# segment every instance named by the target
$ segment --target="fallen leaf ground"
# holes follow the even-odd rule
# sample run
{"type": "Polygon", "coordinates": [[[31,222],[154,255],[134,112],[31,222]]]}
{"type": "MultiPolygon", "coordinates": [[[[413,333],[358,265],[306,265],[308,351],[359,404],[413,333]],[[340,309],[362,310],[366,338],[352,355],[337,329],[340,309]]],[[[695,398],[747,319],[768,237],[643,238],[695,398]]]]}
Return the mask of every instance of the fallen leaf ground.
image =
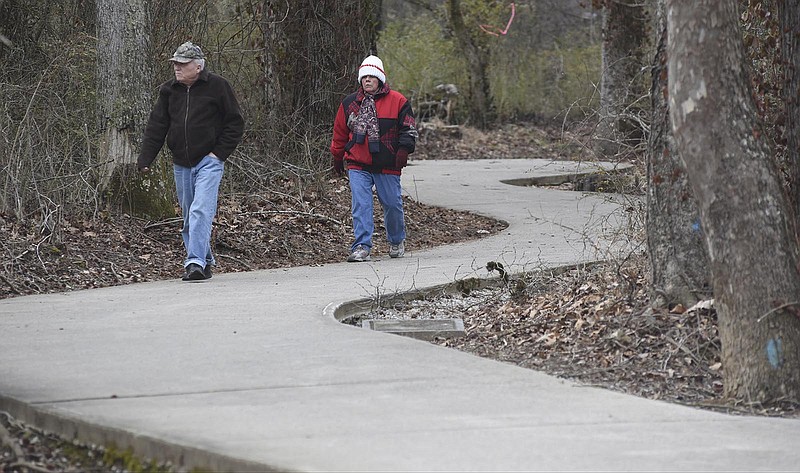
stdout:
{"type": "Polygon", "coordinates": [[[458,294],[442,294],[432,298],[400,303],[359,316],[348,322],[358,325],[363,318],[387,319],[463,319],[466,336],[457,338],[436,338],[434,343],[569,379],[580,385],[596,386],[646,398],[671,402],[733,414],[790,417],[800,417],[797,402],[787,402],[770,405],[733,403],[723,398],[722,365],[720,361],[720,343],[715,310],[706,303],[690,308],[678,306],[671,310],[649,308],[643,256],[632,256],[623,267],[614,262],[527,274],[492,287],[458,294]]]}
{"type": "MultiPolygon", "coordinates": [[[[722,382],[716,317],[713,308],[662,310],[648,309],[645,263],[641,255],[635,255],[622,265],[610,263],[552,273],[533,273],[498,287],[416,301],[365,315],[390,318],[459,317],[464,320],[468,336],[455,339],[437,339],[435,343],[588,384],[649,398],[741,414],[798,417],[797,404],[771,406],[730,404],[721,398],[722,382]]],[[[66,218],[55,228],[45,229],[39,224],[0,215],[3,268],[0,272],[0,298],[127,284],[180,277],[183,251],[179,233],[180,219],[152,222],[121,214],[98,219],[66,218]]],[[[350,244],[349,191],[345,180],[331,179],[312,189],[298,189],[291,180],[265,194],[227,195],[221,200],[213,238],[219,273],[344,261],[350,244]]],[[[519,124],[488,131],[428,126],[423,129],[415,159],[463,159],[500,158],[584,159],[584,140],[577,134],[519,124]]],[[[169,465],[132,465],[129,456],[98,446],[81,445],[38,430],[0,412],[0,471],[169,471],[169,465]]],[[[488,236],[502,230],[504,224],[478,215],[422,205],[406,200],[408,248],[418,249],[488,236]]],[[[376,252],[387,252],[376,201],[376,252]]]]}

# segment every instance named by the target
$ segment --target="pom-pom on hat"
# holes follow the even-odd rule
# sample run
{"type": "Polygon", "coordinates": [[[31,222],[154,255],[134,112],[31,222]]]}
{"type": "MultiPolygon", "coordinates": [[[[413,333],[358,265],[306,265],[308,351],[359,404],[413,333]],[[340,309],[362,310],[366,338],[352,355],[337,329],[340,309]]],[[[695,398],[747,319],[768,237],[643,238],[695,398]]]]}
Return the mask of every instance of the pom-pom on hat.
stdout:
{"type": "Polygon", "coordinates": [[[382,60],[376,56],[370,55],[363,60],[359,68],[358,75],[358,82],[361,83],[361,79],[365,76],[370,75],[378,78],[382,83],[386,83],[386,77],[382,60]]]}

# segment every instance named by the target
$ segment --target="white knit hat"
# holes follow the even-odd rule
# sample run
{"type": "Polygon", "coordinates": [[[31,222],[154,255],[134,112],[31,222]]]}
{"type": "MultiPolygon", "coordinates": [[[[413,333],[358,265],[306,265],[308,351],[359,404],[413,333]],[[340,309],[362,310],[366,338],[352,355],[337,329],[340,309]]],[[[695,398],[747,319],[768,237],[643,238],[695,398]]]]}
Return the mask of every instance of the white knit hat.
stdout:
{"type": "Polygon", "coordinates": [[[370,55],[363,60],[359,68],[358,77],[358,81],[360,84],[362,77],[369,75],[376,77],[383,83],[386,83],[386,77],[382,60],[376,56],[370,55]]]}

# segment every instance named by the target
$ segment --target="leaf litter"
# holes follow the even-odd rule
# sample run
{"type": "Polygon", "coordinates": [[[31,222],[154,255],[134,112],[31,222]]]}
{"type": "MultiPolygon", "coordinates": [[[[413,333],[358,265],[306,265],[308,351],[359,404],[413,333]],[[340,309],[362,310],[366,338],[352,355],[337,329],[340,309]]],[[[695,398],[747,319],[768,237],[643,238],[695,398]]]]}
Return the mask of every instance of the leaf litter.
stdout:
{"type": "MultiPolygon", "coordinates": [[[[460,339],[435,339],[433,343],[566,378],[584,385],[599,386],[634,395],[738,414],[798,417],[797,405],[766,406],[729,404],[722,397],[722,372],[715,312],[710,301],[689,309],[657,310],[648,308],[642,259],[624,271],[610,263],[578,268],[558,273],[530,273],[522,279],[507,278],[501,286],[407,302],[363,316],[399,318],[463,318],[468,336],[460,339]]],[[[102,215],[95,219],[67,217],[56,228],[0,214],[0,248],[4,262],[0,274],[0,298],[110,286],[180,277],[183,253],[178,209],[173,218],[153,222],[126,215],[102,215]]],[[[349,191],[345,182],[331,178],[318,190],[301,189],[295,181],[278,182],[269,192],[222,196],[212,238],[218,261],[217,273],[340,262],[346,257],[350,242],[349,191]]],[[[539,158],[550,159],[581,159],[586,148],[577,134],[527,125],[506,125],[488,133],[466,128],[423,126],[415,159],[539,158]]],[[[0,411],[0,471],[129,471],[132,454],[60,437],[25,424],[0,411]]],[[[405,201],[409,248],[425,248],[489,236],[502,230],[505,224],[482,216],[405,201]]],[[[376,251],[384,252],[381,215],[376,214],[376,251]]],[[[174,471],[170,465],[142,464],[142,471],[174,471]]]]}
{"type": "Polygon", "coordinates": [[[797,403],[787,401],[770,405],[736,403],[723,398],[723,367],[720,357],[720,342],[713,300],[701,302],[691,308],[656,309],[649,306],[645,273],[646,263],[642,254],[628,260],[624,269],[611,261],[573,268],[560,272],[538,272],[515,277],[494,287],[397,303],[389,307],[377,308],[360,317],[382,319],[462,318],[467,336],[458,338],[436,338],[433,343],[572,380],[580,385],[595,386],[642,397],[735,414],[767,416],[800,417],[797,403]]]}

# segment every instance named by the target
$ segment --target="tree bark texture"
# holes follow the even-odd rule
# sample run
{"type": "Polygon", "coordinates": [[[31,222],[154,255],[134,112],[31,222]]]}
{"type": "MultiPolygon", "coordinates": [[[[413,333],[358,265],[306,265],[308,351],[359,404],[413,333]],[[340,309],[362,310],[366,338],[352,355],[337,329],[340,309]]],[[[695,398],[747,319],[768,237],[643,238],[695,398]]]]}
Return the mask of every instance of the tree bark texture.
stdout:
{"type": "Polygon", "coordinates": [[[653,63],[651,97],[652,115],[647,157],[647,175],[648,181],[646,229],[652,279],[651,298],[653,305],[670,307],[679,304],[689,307],[698,301],[712,296],[707,254],[701,231],[700,217],[684,166],[676,149],[669,118],[669,108],[667,98],[667,81],[668,73],[666,61],[667,33],[665,20],[659,23],[660,37],[653,63]]]}
{"type": "Polygon", "coordinates": [[[144,178],[136,173],[135,164],[138,148],[137,144],[143,132],[153,99],[149,86],[152,75],[152,68],[149,61],[150,23],[146,0],[97,0],[96,6],[98,39],[97,52],[97,89],[100,124],[99,128],[104,137],[100,158],[100,183],[102,188],[110,191],[112,198],[133,214],[157,217],[175,215],[165,180],[153,177],[144,178]]]}
{"type": "Polygon", "coordinates": [[[800,216],[800,0],[784,0],[778,2],[782,35],[781,50],[784,75],[783,94],[786,110],[785,109],[786,118],[785,131],[787,140],[786,161],[791,166],[790,183],[791,194],[795,211],[795,215],[800,216]]]}
{"type": "Polygon", "coordinates": [[[496,113],[492,98],[488,70],[490,58],[488,47],[479,45],[469,32],[465,24],[460,0],[447,0],[446,4],[450,27],[465,58],[468,69],[469,83],[467,94],[468,113],[471,123],[478,128],[487,129],[494,123],[496,113]]]}
{"type": "Polygon", "coordinates": [[[98,104],[100,111],[100,129],[106,131],[108,139],[106,159],[112,162],[111,172],[116,165],[134,163],[135,157],[132,141],[142,132],[151,103],[149,80],[152,74],[148,61],[149,41],[149,21],[144,0],[97,0],[98,34],[97,57],[98,104]]]}
{"type": "MultiPolygon", "coordinates": [[[[264,64],[265,85],[266,129],[272,132],[268,147],[276,147],[290,153],[302,152],[314,138],[324,137],[329,140],[331,126],[340,102],[344,96],[358,88],[357,71],[362,60],[370,54],[377,54],[377,24],[379,17],[375,0],[323,0],[311,2],[303,0],[266,0],[264,4],[265,57],[264,64]]],[[[311,147],[318,147],[317,153],[328,154],[323,150],[329,145],[320,140],[311,147]]],[[[387,82],[391,83],[391,65],[385,64],[387,68],[387,82]]]]}
{"type": "Polygon", "coordinates": [[[778,170],[761,135],[745,68],[745,58],[736,0],[667,0],[669,45],[668,54],[670,116],[678,148],[697,199],[709,254],[721,342],[725,395],[747,402],[768,402],[785,398],[796,400],[800,398],[800,278],[798,246],[790,202],[782,188],[778,170]]]}
{"type": "Polygon", "coordinates": [[[644,2],[637,0],[610,0],[603,10],[602,75],[601,79],[599,119],[595,136],[596,150],[602,157],[612,158],[630,146],[630,140],[637,135],[635,120],[630,120],[635,113],[631,107],[637,99],[644,96],[646,92],[640,79],[641,70],[645,65],[644,52],[647,39],[647,19],[644,2]]]}

